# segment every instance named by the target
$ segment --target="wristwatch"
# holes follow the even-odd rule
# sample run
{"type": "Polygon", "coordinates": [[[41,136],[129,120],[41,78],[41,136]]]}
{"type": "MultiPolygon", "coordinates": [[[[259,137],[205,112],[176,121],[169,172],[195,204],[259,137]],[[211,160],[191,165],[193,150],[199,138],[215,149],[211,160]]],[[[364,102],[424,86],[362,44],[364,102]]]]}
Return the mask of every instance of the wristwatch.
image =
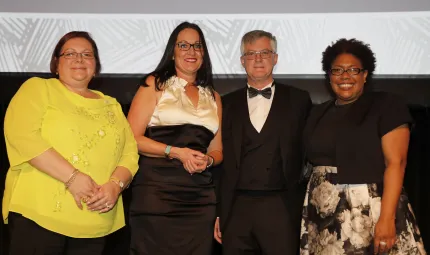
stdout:
{"type": "Polygon", "coordinates": [[[113,177],[111,177],[110,180],[111,181],[115,183],[120,186],[121,191],[125,190],[124,189],[124,182],[122,182],[119,178],[113,177]]]}

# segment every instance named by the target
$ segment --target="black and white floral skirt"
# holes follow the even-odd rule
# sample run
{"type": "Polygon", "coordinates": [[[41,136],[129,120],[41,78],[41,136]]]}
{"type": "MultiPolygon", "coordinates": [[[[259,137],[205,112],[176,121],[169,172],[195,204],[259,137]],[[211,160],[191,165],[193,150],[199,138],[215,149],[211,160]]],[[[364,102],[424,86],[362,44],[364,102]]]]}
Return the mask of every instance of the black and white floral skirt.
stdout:
{"type": "MultiPolygon", "coordinates": [[[[334,255],[341,254],[373,254],[373,238],[374,228],[380,216],[382,186],[375,184],[334,184],[338,168],[329,166],[318,166],[313,168],[313,172],[309,181],[303,208],[301,235],[300,254],[334,255]]],[[[397,241],[388,254],[404,255],[417,254],[422,255],[426,254],[418,227],[406,194],[402,191],[396,214],[396,223],[397,241]]]]}

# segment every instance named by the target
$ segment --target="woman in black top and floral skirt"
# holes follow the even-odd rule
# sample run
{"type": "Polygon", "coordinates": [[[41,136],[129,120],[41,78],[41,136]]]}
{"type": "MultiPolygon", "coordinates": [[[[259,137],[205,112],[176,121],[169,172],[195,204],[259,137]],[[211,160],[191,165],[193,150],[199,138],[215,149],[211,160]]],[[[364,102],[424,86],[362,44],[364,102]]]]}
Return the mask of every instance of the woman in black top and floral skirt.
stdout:
{"type": "Polygon", "coordinates": [[[396,96],[382,92],[369,92],[365,83],[370,81],[375,68],[376,59],[369,46],[355,39],[340,39],[324,51],[322,62],[326,77],[336,98],[315,107],[310,114],[304,134],[307,159],[313,166],[304,203],[301,236],[301,254],[325,254],[329,255],[346,254],[426,254],[417,224],[407,197],[402,188],[410,134],[409,129],[412,120],[407,107],[396,96]]]}

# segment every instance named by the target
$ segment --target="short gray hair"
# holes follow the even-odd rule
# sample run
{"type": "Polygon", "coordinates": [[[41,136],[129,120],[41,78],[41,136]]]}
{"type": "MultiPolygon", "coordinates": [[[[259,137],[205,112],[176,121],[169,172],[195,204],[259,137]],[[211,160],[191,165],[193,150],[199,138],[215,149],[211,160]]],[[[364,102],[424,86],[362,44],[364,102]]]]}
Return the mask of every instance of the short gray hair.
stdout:
{"type": "Polygon", "coordinates": [[[263,37],[270,39],[270,43],[273,51],[276,53],[277,51],[277,42],[276,37],[272,35],[272,33],[261,30],[255,30],[248,32],[242,37],[240,51],[241,49],[241,55],[243,55],[244,54],[245,44],[252,43],[259,39],[263,37]]]}

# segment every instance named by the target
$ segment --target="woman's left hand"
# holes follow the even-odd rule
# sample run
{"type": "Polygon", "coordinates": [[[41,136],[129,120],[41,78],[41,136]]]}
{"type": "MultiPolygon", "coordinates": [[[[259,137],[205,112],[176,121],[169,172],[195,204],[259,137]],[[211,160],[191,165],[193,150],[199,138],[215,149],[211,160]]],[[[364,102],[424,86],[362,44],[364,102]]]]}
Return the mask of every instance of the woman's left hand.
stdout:
{"type": "Polygon", "coordinates": [[[380,217],[376,225],[375,224],[374,246],[374,253],[377,254],[381,254],[386,253],[392,248],[396,241],[396,235],[395,220],[393,219],[385,219],[381,217],[380,217]]]}
{"type": "Polygon", "coordinates": [[[88,210],[95,211],[99,211],[99,213],[105,213],[109,211],[114,207],[117,202],[118,199],[121,192],[120,186],[111,181],[108,181],[108,182],[102,185],[96,194],[93,196],[86,202],[88,210]]]}
{"type": "Polygon", "coordinates": [[[207,167],[210,163],[211,159],[208,155],[204,155],[203,157],[199,156],[195,156],[195,158],[201,161],[201,163],[191,168],[192,162],[187,162],[188,164],[189,165],[185,164],[187,165],[189,169],[193,169],[189,172],[192,174],[199,173],[201,173],[207,169],[207,167]]]}

